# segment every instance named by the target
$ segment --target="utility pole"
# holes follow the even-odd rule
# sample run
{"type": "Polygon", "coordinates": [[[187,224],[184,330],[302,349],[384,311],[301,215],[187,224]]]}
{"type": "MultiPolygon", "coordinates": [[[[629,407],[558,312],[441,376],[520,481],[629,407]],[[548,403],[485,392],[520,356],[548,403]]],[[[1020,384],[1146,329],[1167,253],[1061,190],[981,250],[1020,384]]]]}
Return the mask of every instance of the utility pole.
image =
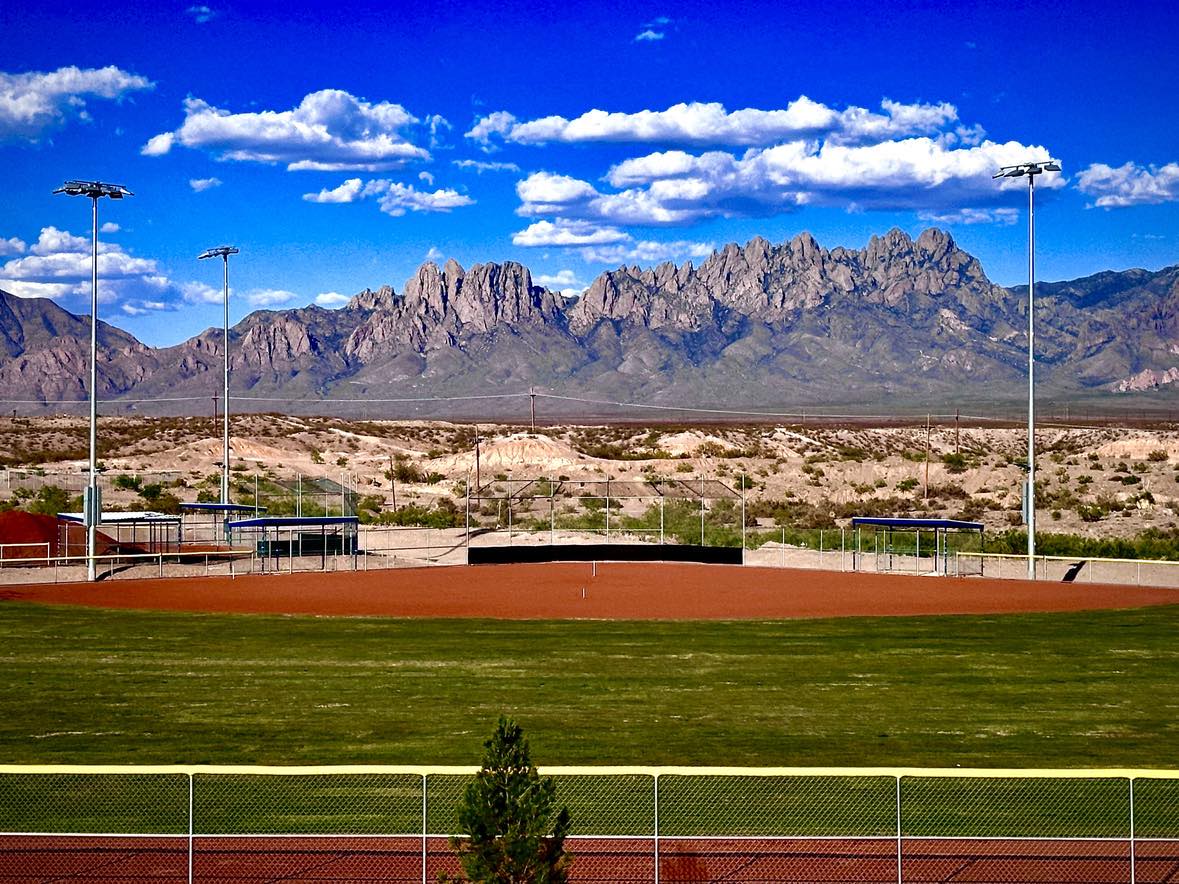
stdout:
{"type": "Polygon", "coordinates": [[[960,427],[959,422],[960,416],[959,409],[956,409],[955,418],[955,454],[960,455],[960,427]]]}
{"type": "Polygon", "coordinates": [[[476,489],[477,495],[481,494],[480,454],[480,446],[481,438],[479,432],[479,425],[475,423],[475,473],[476,489]]]}
{"type": "Polygon", "coordinates": [[[531,432],[535,434],[536,428],[536,424],[535,405],[536,395],[534,387],[530,387],[530,393],[529,391],[530,401],[531,427],[531,432]]]}
{"type": "Polygon", "coordinates": [[[928,502],[929,484],[930,439],[931,431],[931,416],[927,412],[926,438],[925,457],[924,484],[924,500],[928,502]]]}

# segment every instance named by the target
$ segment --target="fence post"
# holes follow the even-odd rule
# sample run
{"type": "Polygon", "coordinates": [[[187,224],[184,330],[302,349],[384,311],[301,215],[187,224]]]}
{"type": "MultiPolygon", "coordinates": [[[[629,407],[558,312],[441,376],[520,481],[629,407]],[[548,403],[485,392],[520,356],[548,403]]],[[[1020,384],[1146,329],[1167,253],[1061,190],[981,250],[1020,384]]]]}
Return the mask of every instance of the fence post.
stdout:
{"type": "Polygon", "coordinates": [[[898,884],[903,884],[903,866],[902,833],[901,776],[897,774],[896,781],[896,829],[897,833],[896,842],[897,872],[897,880],[898,884]]]}
{"type": "Polygon", "coordinates": [[[192,884],[194,877],[194,774],[190,771],[188,777],[188,883],[192,884]]]}
{"type": "Polygon", "coordinates": [[[427,774],[422,774],[422,884],[427,884],[427,862],[428,856],[427,852],[428,838],[427,787],[427,774]]]}
{"type": "Polygon", "coordinates": [[[1129,837],[1130,859],[1130,884],[1136,884],[1136,862],[1135,839],[1134,800],[1134,777],[1128,777],[1129,787],[1129,837]]]}
{"type": "Polygon", "coordinates": [[[659,884],[660,880],[660,860],[659,837],[659,774],[655,772],[654,777],[654,880],[655,884],[659,884]]]}

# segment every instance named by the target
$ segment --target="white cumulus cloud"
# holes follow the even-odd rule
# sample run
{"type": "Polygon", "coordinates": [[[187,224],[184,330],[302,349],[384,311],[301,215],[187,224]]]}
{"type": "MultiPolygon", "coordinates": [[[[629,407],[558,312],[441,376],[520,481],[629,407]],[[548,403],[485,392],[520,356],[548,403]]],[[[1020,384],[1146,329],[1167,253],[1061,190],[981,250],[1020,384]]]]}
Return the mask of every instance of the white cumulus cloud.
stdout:
{"type": "Polygon", "coordinates": [[[647,110],[629,113],[592,109],[573,119],[555,115],[524,122],[502,110],[479,119],[466,136],[477,143],[490,146],[493,138],[523,144],[603,142],[630,143],[662,143],[696,145],[764,146],[785,140],[820,137],[844,143],[864,143],[906,136],[934,134],[957,119],[957,110],[951,103],[905,103],[884,99],[879,112],[852,105],[840,111],[803,95],[779,109],[746,108],[729,112],[721,103],[679,103],[661,111],[647,110]]]}
{"type": "Polygon", "coordinates": [[[23,254],[28,248],[26,243],[22,240],[16,237],[9,238],[0,238],[0,257],[3,257],[23,254]]]}
{"type": "MultiPolygon", "coordinates": [[[[408,137],[422,123],[402,106],[389,102],[373,103],[339,89],[325,89],[307,95],[292,110],[233,113],[191,96],[184,102],[185,120],[178,130],[153,136],[140,151],[145,155],[158,156],[167,153],[176,145],[213,152],[220,160],[284,164],[288,170],[348,171],[379,171],[398,168],[413,160],[428,160],[431,154],[408,137]]],[[[430,117],[429,128],[438,130],[440,118],[430,117]]]]}
{"type": "Polygon", "coordinates": [[[1078,174],[1077,187],[1085,194],[1096,198],[1093,205],[1105,208],[1116,208],[1179,201],[1179,163],[1169,163],[1160,167],[1155,165],[1143,166],[1133,162],[1128,162],[1118,168],[1099,163],[1092,164],[1078,174]]]}
{"type": "Polygon", "coordinates": [[[995,208],[987,209],[963,208],[963,209],[940,212],[918,212],[918,220],[938,224],[961,224],[965,225],[980,224],[989,224],[1012,225],[1019,219],[1019,210],[1012,208],[995,208]]]}
{"type": "Polygon", "coordinates": [[[117,223],[108,221],[103,223],[99,229],[100,234],[111,234],[119,232],[121,228],[117,223]]]}
{"type": "Polygon", "coordinates": [[[469,159],[453,160],[454,165],[461,169],[472,170],[479,174],[486,172],[494,172],[498,171],[509,172],[519,172],[520,168],[517,164],[509,162],[489,162],[469,159]]]}
{"type": "Polygon", "coordinates": [[[179,286],[183,301],[194,304],[223,304],[224,292],[221,287],[215,287],[202,282],[186,282],[179,286]]]}
{"type": "Polygon", "coordinates": [[[318,294],[315,299],[315,304],[322,307],[329,308],[335,308],[345,305],[349,300],[348,296],[335,292],[328,292],[318,294]]]}
{"type": "Polygon", "coordinates": [[[215,177],[189,179],[189,185],[193,191],[199,193],[217,187],[221,186],[222,182],[219,178],[215,177]]]}
{"type": "Polygon", "coordinates": [[[665,33],[648,28],[638,33],[633,40],[636,42],[651,42],[660,41],[665,38],[665,33]]]}
{"type": "Polygon", "coordinates": [[[50,72],[0,73],[0,140],[8,138],[34,141],[48,131],[59,128],[70,118],[89,120],[86,102],[88,98],[118,100],[129,93],[153,88],[154,84],[148,79],[111,66],[98,69],[84,69],[69,65],[50,72]]]}
{"type": "MultiPolygon", "coordinates": [[[[36,242],[21,249],[19,255],[0,265],[0,288],[21,297],[43,297],[56,299],[74,296],[89,296],[91,289],[92,245],[89,237],[81,236],[51,226],[41,229],[36,242]]],[[[156,261],[131,255],[120,245],[100,241],[98,250],[99,298],[104,303],[135,297],[158,300],[176,287],[160,269],[156,261]]]]}
{"type": "Polygon", "coordinates": [[[577,287],[584,288],[585,284],[578,280],[574,271],[570,269],[563,269],[554,274],[540,274],[532,277],[533,283],[548,288],[562,290],[577,287]]]}
{"type": "Polygon", "coordinates": [[[278,289],[259,289],[253,290],[246,294],[246,299],[251,307],[264,309],[288,303],[298,297],[294,292],[278,289]]]}
{"type": "MultiPolygon", "coordinates": [[[[1019,181],[993,182],[992,174],[1000,166],[1049,156],[1045,148],[987,141],[972,147],[953,147],[925,136],[902,140],[858,145],[796,140],[764,149],[751,149],[739,156],[716,150],[697,155],[681,151],[667,151],[623,161],[608,171],[606,181],[620,190],[602,193],[587,182],[540,172],[518,184],[519,214],[526,216],[554,216],[598,224],[652,226],[682,225],[710,218],[759,216],[791,211],[810,204],[848,208],[942,212],[1001,208],[1010,198],[1004,191],[1018,188],[1019,181]]],[[[1051,189],[1065,186],[1059,173],[1042,176],[1039,186],[1051,189]]]]}
{"type": "Polygon", "coordinates": [[[596,226],[588,222],[558,218],[553,222],[544,220],[533,223],[525,229],[512,235],[513,245],[529,247],[554,246],[576,246],[597,245],[627,241],[631,236],[616,227],[606,226],[596,226]]]}
{"type": "Polygon", "coordinates": [[[594,263],[618,266],[628,263],[639,263],[648,264],[687,258],[699,260],[708,258],[715,249],[714,243],[680,240],[663,242],[648,240],[640,240],[634,242],[602,247],[590,247],[581,249],[582,258],[588,263],[594,263]]]}
{"type": "Polygon", "coordinates": [[[173,311],[177,309],[175,304],[170,302],[139,299],[133,299],[122,303],[119,308],[128,316],[140,316],[158,312],[173,311]]]}
{"type": "Polygon", "coordinates": [[[452,189],[438,189],[434,191],[419,191],[411,185],[406,185],[386,179],[374,179],[364,183],[359,177],[344,181],[335,188],[322,190],[317,193],[307,193],[302,196],[305,201],[317,203],[351,203],[375,196],[382,211],[392,216],[403,216],[407,211],[424,212],[448,212],[452,209],[474,204],[474,200],[468,196],[452,189]]]}

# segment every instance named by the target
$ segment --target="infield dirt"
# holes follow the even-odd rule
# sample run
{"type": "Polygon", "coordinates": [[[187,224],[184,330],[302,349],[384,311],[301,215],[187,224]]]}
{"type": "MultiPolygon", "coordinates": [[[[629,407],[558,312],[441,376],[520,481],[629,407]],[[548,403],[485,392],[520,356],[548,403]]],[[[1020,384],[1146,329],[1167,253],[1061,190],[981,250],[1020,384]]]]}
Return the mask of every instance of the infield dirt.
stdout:
{"type": "Polygon", "coordinates": [[[261,576],[134,580],[107,583],[17,586],[0,590],[0,600],[147,610],[173,610],[232,613],[278,613],[339,616],[460,617],[515,619],[726,620],[1072,611],[1128,608],[1179,603],[1179,591],[1163,588],[1007,580],[945,578],[723,566],[609,562],[455,567],[261,576]]]}

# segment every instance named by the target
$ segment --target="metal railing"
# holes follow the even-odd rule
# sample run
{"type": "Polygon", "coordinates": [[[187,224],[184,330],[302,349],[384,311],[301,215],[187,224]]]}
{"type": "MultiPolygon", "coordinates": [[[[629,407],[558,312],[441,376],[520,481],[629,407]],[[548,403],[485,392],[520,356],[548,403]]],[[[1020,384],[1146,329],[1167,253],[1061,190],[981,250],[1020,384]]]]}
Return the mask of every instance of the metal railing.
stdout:
{"type": "MultiPolygon", "coordinates": [[[[1036,555],[1035,560],[1036,579],[1081,583],[1098,583],[1179,588],[1179,561],[1147,559],[1127,559],[1079,556],[1046,556],[1036,555]]],[[[991,553],[958,552],[954,554],[953,575],[958,576],[977,576],[1004,579],[1027,579],[1027,555],[991,553]]]]}
{"type": "MultiPolygon", "coordinates": [[[[571,811],[572,881],[657,882],[834,880],[872,882],[938,881],[1125,882],[1169,880],[1179,866],[1179,770],[1053,770],[557,767],[540,770],[556,780],[558,801],[571,811]]],[[[36,865],[38,877],[59,880],[147,877],[171,881],[290,879],[427,882],[459,869],[450,837],[458,835],[458,809],[475,767],[117,767],[0,765],[0,876],[36,865]]]]}

